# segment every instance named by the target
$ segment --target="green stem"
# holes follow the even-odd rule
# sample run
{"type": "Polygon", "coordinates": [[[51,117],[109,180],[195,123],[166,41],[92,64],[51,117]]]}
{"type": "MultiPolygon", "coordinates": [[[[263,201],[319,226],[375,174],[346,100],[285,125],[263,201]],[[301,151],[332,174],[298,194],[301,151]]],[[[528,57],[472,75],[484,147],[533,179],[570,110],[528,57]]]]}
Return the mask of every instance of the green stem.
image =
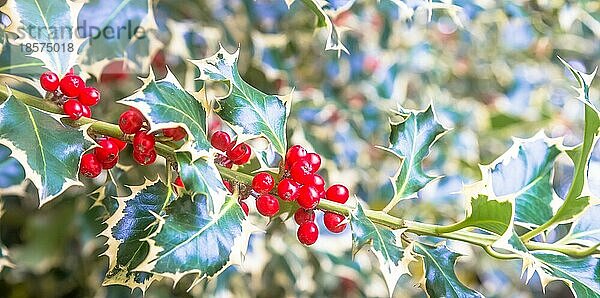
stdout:
{"type": "MultiPolygon", "coordinates": [[[[404,229],[408,232],[420,235],[425,235],[455,240],[479,246],[485,249],[491,256],[499,258],[513,258],[512,255],[488,251],[492,244],[498,240],[500,236],[482,234],[470,231],[460,230],[451,229],[447,227],[407,220],[395,217],[383,211],[365,210],[366,216],[375,223],[393,229],[404,229]]],[[[68,119],[62,120],[65,124],[75,127],[89,125],[89,130],[96,133],[117,138],[131,143],[133,137],[123,133],[117,125],[89,118],[82,118],[75,121],[68,119]]],[[[560,252],[575,257],[582,257],[599,253],[598,246],[587,248],[571,245],[556,244],[533,242],[526,242],[526,247],[531,250],[548,250],[560,252]]],[[[62,109],[56,105],[35,96],[12,90],[15,98],[28,105],[47,112],[58,114],[62,114],[62,109]]],[[[317,208],[324,211],[329,211],[349,216],[354,208],[328,200],[320,200],[317,208]]],[[[247,174],[218,166],[218,170],[224,179],[233,180],[247,185],[251,184],[253,177],[247,174]]],[[[175,157],[175,148],[171,147],[169,142],[156,142],[156,152],[167,159],[168,163],[173,162],[175,157]]],[[[0,86],[0,99],[7,99],[9,92],[7,86],[0,86]]]]}

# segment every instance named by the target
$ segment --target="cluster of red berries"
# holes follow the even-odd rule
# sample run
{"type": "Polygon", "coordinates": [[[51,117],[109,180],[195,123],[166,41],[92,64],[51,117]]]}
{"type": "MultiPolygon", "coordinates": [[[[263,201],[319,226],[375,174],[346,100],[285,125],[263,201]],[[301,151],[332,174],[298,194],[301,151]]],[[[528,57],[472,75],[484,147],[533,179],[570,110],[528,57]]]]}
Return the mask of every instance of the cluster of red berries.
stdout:
{"type": "MultiPolygon", "coordinates": [[[[148,165],[154,163],[157,157],[157,154],[155,150],[155,136],[147,131],[147,129],[142,129],[149,127],[146,125],[146,120],[141,112],[133,107],[121,114],[119,121],[119,128],[126,134],[134,134],[133,143],[133,157],[136,162],[141,165],[148,165]]],[[[185,135],[181,138],[185,137],[185,135]]]]}
{"type": "Polygon", "coordinates": [[[95,88],[86,86],[85,83],[81,77],[72,73],[69,73],[59,80],[58,75],[50,71],[46,71],[40,77],[40,81],[42,88],[48,92],[47,97],[63,107],[64,112],[72,119],[76,120],[82,117],[91,118],[91,111],[90,107],[96,105],[100,99],[100,92],[95,88]]]}
{"type": "Polygon", "coordinates": [[[90,178],[98,177],[103,169],[111,169],[118,163],[119,157],[119,152],[125,149],[127,143],[118,139],[110,137],[102,137],[97,142],[99,146],[94,149],[92,153],[87,153],[82,156],[80,168],[80,173],[84,176],[90,178]]]}
{"type": "Polygon", "coordinates": [[[217,149],[225,153],[225,155],[218,153],[215,161],[222,166],[229,168],[232,168],[233,164],[240,165],[247,163],[250,159],[252,152],[251,147],[245,143],[241,143],[235,146],[235,142],[227,132],[223,131],[215,131],[211,137],[210,141],[212,146],[217,149]]]}
{"type": "MultiPolygon", "coordinates": [[[[308,153],[302,146],[296,145],[290,148],[286,155],[284,177],[277,186],[277,194],[284,201],[296,201],[300,207],[293,216],[299,226],[297,236],[300,242],[306,245],[311,245],[316,242],[319,234],[318,226],[314,223],[315,217],[314,210],[322,198],[344,204],[349,199],[349,191],[345,186],[338,184],[330,186],[326,191],[324,178],[315,173],[319,170],[321,163],[321,157],[315,153],[308,153]]],[[[274,189],[275,180],[271,174],[263,172],[257,174],[252,180],[252,189],[260,195],[256,200],[256,207],[260,214],[271,217],[278,213],[280,208],[278,199],[269,193],[274,189]]],[[[340,233],[346,228],[345,216],[331,212],[325,212],[323,219],[325,227],[333,233],[340,233]]]]}

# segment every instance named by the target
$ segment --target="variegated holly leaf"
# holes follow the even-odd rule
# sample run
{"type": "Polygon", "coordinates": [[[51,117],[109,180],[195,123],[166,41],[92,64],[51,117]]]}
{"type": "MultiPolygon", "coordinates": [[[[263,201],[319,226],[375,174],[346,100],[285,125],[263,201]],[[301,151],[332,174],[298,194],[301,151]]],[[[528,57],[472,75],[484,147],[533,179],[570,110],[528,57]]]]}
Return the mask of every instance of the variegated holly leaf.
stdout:
{"type": "Polygon", "coordinates": [[[91,0],[86,2],[79,14],[77,24],[84,29],[80,31],[86,40],[83,46],[83,52],[80,59],[85,70],[99,78],[101,73],[106,65],[115,60],[122,60],[128,65],[128,69],[144,74],[148,73],[153,57],[163,46],[157,37],[157,26],[154,17],[153,0],[131,0],[127,1],[113,0],[91,0]]]}
{"type": "Polygon", "coordinates": [[[411,259],[406,257],[400,242],[400,234],[404,231],[398,230],[394,231],[387,228],[379,226],[372,222],[366,215],[360,203],[350,216],[350,222],[352,230],[352,239],[353,255],[366,245],[369,244],[370,249],[376,256],[379,262],[381,270],[389,290],[391,296],[399,278],[404,274],[408,273],[408,268],[407,266],[411,259]]]}
{"type": "Polygon", "coordinates": [[[19,79],[26,78],[32,81],[39,79],[40,75],[45,71],[44,66],[45,66],[44,62],[37,58],[28,55],[22,50],[20,46],[16,46],[8,43],[5,43],[2,48],[2,52],[0,54],[0,75],[7,75],[19,79]]]}
{"type": "Polygon", "coordinates": [[[530,253],[535,259],[536,264],[528,269],[539,273],[543,288],[552,281],[557,280],[563,281],[571,290],[575,297],[600,297],[600,275],[597,273],[600,272],[600,263],[597,257],[591,256],[580,258],[574,258],[557,252],[543,251],[535,251],[530,253]]]}
{"type": "Polygon", "coordinates": [[[134,107],[141,111],[149,122],[152,131],[157,131],[166,128],[173,128],[181,125],[187,132],[188,136],[187,142],[177,151],[182,151],[189,152],[194,160],[203,156],[208,156],[211,148],[210,142],[207,139],[207,133],[206,116],[207,118],[206,106],[185,90],[170,71],[164,79],[156,81],[152,72],[148,78],[144,79],[144,85],[134,94],[117,102],[134,107]]]}
{"type": "Polygon", "coordinates": [[[418,255],[421,259],[422,268],[425,273],[419,283],[426,292],[429,297],[484,297],[480,293],[467,287],[460,281],[455,272],[454,267],[457,260],[461,255],[450,250],[445,245],[433,246],[417,242],[412,242],[412,251],[418,255]]]}
{"type": "Polygon", "coordinates": [[[6,147],[7,146],[0,145],[0,193],[2,193],[2,189],[4,189],[17,186],[21,184],[25,178],[25,173],[23,168],[15,158],[11,157],[11,150],[6,147]]]}
{"type": "MultiPolygon", "coordinates": [[[[317,17],[317,27],[326,27],[328,32],[327,42],[326,45],[325,50],[330,50],[337,51],[339,56],[342,51],[349,54],[347,48],[343,45],[342,41],[341,32],[343,31],[334,24],[332,18],[325,10],[330,6],[327,1],[319,0],[302,0],[301,2],[307,6],[317,17]]],[[[286,0],[288,7],[297,0],[286,0]]],[[[352,3],[349,3],[345,9],[348,9],[352,3]]]]}
{"type": "Polygon", "coordinates": [[[436,141],[440,137],[447,131],[437,120],[432,105],[424,111],[408,111],[408,115],[402,123],[391,123],[391,131],[389,139],[390,145],[384,149],[391,152],[402,159],[401,166],[396,175],[391,179],[394,190],[394,196],[384,211],[388,211],[394,207],[400,200],[415,197],[417,192],[430,182],[437,178],[427,175],[422,167],[422,162],[428,155],[431,147],[436,141]]]}
{"type": "Polygon", "coordinates": [[[514,139],[514,143],[508,151],[489,165],[482,168],[483,175],[489,176],[494,192],[497,196],[513,196],[516,204],[515,209],[516,223],[528,227],[541,225],[547,221],[553,216],[552,201],[557,198],[552,186],[553,174],[553,166],[557,157],[561,152],[561,139],[551,139],[545,136],[542,131],[530,139],[514,139]]]}
{"type": "Polygon", "coordinates": [[[46,67],[60,76],[66,73],[76,62],[77,52],[81,42],[76,36],[76,30],[77,26],[76,17],[83,3],[65,0],[8,0],[4,6],[0,7],[0,12],[7,14],[11,21],[5,31],[17,34],[18,38],[14,41],[16,45],[27,44],[37,44],[42,50],[32,52],[31,56],[42,61],[46,67]]]}
{"type": "Polygon", "coordinates": [[[235,197],[229,195],[217,215],[211,215],[206,195],[198,194],[193,197],[186,195],[176,200],[167,208],[165,216],[159,218],[159,227],[156,232],[147,239],[150,246],[150,252],[148,256],[136,270],[173,278],[176,284],[186,274],[196,274],[196,281],[216,275],[233,263],[239,262],[246,250],[250,231],[243,212],[235,197]]]}
{"type": "Polygon", "coordinates": [[[572,225],[568,235],[561,239],[561,242],[575,243],[583,245],[590,247],[595,245],[600,244],[600,222],[597,217],[600,213],[600,205],[590,206],[581,216],[580,215],[577,219],[572,225]]]}
{"type": "Polygon", "coordinates": [[[179,168],[179,174],[185,186],[186,191],[195,194],[203,194],[208,196],[210,205],[209,207],[212,212],[217,212],[225,202],[227,191],[217,168],[212,158],[208,159],[200,158],[192,162],[190,155],[186,153],[178,153],[176,157],[179,168]]]}
{"type": "Polygon", "coordinates": [[[276,152],[284,156],[287,149],[286,130],[287,119],[289,112],[290,97],[284,97],[273,95],[268,95],[256,89],[244,81],[240,75],[237,66],[239,51],[231,54],[222,47],[215,55],[201,60],[190,60],[199,68],[200,74],[199,80],[225,82],[229,85],[229,91],[226,96],[218,100],[219,107],[214,111],[242,135],[242,138],[249,137],[265,137],[271,144],[276,152]]]}
{"type": "Polygon", "coordinates": [[[11,156],[18,160],[25,170],[25,178],[30,180],[37,188],[41,206],[55,198],[72,185],[83,185],[78,180],[79,161],[83,153],[92,143],[86,139],[84,130],[66,127],[53,115],[23,104],[11,94],[6,101],[0,105],[0,143],[12,151],[11,156]]]}
{"type": "Polygon", "coordinates": [[[132,271],[148,256],[149,246],[145,239],[153,233],[158,226],[156,214],[161,214],[166,205],[176,198],[171,188],[159,181],[146,181],[144,185],[130,187],[132,195],[125,197],[119,197],[115,198],[118,204],[116,212],[105,221],[107,227],[100,235],[106,237],[107,250],[103,254],[109,258],[109,267],[103,285],[123,285],[133,289],[140,288],[144,293],[152,282],[160,278],[150,273],[132,271]]]}

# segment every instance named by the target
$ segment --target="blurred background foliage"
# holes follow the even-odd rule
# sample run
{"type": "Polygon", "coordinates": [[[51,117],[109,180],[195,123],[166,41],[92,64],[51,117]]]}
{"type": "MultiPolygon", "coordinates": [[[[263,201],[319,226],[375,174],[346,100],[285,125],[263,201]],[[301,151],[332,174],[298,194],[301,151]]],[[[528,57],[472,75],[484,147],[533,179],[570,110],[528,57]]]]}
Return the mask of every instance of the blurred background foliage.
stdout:
{"type": "MultiPolygon", "coordinates": [[[[240,69],[245,80],[266,93],[286,94],[294,91],[294,102],[288,124],[290,142],[311,148],[327,159],[322,173],[329,183],[342,182],[374,209],[382,208],[392,196],[390,178],[398,168],[397,158],[374,146],[387,144],[389,121],[398,121],[397,108],[423,109],[432,103],[442,123],[451,130],[439,142],[425,162],[426,169],[443,177],[420,192],[419,198],[401,203],[392,213],[407,219],[446,224],[462,218],[464,199],[455,193],[463,186],[479,178],[479,164],[489,163],[511,147],[511,136],[526,138],[543,129],[551,137],[565,136],[566,144],[575,144],[580,138],[584,106],[574,99],[573,78],[557,59],[558,55],[588,74],[600,63],[600,1],[539,0],[535,1],[457,1],[444,3],[407,0],[403,9],[391,0],[328,0],[326,8],[349,53],[326,50],[327,28],[316,28],[316,16],[299,0],[288,8],[284,0],[215,0],[197,1],[163,0],[156,4],[155,13],[162,49],[151,59],[156,76],[165,76],[167,65],[188,88],[198,89],[203,82],[194,81],[195,69],[186,59],[199,59],[216,53],[221,42],[230,52],[240,47],[240,69]]],[[[61,198],[37,210],[36,194],[26,185],[1,193],[4,214],[0,222],[0,239],[4,247],[0,259],[0,286],[1,297],[115,297],[142,296],[141,292],[118,286],[100,287],[107,267],[106,257],[99,258],[105,240],[95,237],[103,228],[107,204],[96,203],[94,191],[103,185],[104,177],[88,183],[88,189],[73,189],[61,198]]],[[[387,290],[371,255],[360,253],[352,260],[350,232],[332,236],[324,229],[318,243],[309,249],[298,244],[292,224],[276,222],[267,225],[267,233],[254,235],[243,268],[230,268],[217,278],[203,283],[186,293],[191,280],[184,280],[174,288],[166,281],[153,284],[146,297],[187,297],[205,295],[212,297],[386,297],[387,290]]],[[[456,267],[462,281],[489,297],[567,297],[572,294],[560,283],[551,283],[544,295],[535,279],[523,286],[519,262],[493,260],[477,248],[450,242],[450,246],[465,255],[456,267]]],[[[115,101],[132,93],[141,84],[134,74],[123,70],[121,63],[111,63],[96,80],[104,100],[93,112],[98,118],[115,122],[125,107],[115,108],[115,101]]],[[[564,195],[573,166],[565,159],[556,165],[557,194],[564,195]]],[[[143,176],[156,177],[158,169],[151,167],[131,171],[119,178],[125,185],[142,184],[143,176]]],[[[421,297],[425,296],[406,275],[397,286],[394,297],[421,297]]],[[[590,171],[596,194],[600,192],[600,156],[600,148],[596,148],[590,171]]],[[[597,79],[591,91],[593,101],[600,99],[597,79]]],[[[211,129],[220,128],[219,122],[212,122],[211,129]]],[[[129,158],[122,159],[124,165],[132,164],[129,158]]],[[[127,188],[117,191],[126,196],[127,188]]]]}

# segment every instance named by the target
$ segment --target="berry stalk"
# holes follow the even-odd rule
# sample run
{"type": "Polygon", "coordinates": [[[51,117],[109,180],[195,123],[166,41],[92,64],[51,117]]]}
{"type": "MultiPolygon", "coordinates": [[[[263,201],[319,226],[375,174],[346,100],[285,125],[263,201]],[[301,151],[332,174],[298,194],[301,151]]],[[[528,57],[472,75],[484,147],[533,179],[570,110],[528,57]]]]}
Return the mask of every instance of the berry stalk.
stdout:
{"type": "MultiPolygon", "coordinates": [[[[442,226],[406,220],[391,215],[382,211],[365,210],[367,217],[375,223],[393,229],[404,229],[408,232],[418,235],[426,235],[460,241],[479,246],[489,251],[493,243],[500,238],[496,235],[486,235],[470,231],[463,230],[452,232],[443,232],[444,227],[442,226]]],[[[123,133],[118,125],[90,118],[83,117],[77,120],[67,118],[62,121],[68,125],[74,127],[88,125],[91,132],[119,139],[133,144],[133,136],[123,133]]],[[[555,251],[575,257],[583,257],[599,253],[600,251],[597,247],[583,248],[576,245],[567,245],[526,241],[525,246],[531,250],[546,250],[555,251]]],[[[44,111],[56,114],[63,114],[63,109],[55,104],[35,96],[11,89],[12,95],[25,104],[44,111]]],[[[243,184],[252,185],[253,176],[232,170],[222,166],[217,166],[220,173],[224,179],[237,181],[243,184]]],[[[320,200],[316,208],[321,210],[334,212],[348,217],[352,210],[349,206],[328,200],[320,200]]],[[[155,147],[157,153],[170,161],[174,161],[174,148],[167,142],[156,141],[155,147]]],[[[0,101],[7,99],[9,95],[9,90],[7,86],[0,86],[0,101]]],[[[504,258],[508,255],[495,252],[492,256],[498,258],[504,258]]],[[[275,188],[270,194],[277,195],[275,188]]]]}

